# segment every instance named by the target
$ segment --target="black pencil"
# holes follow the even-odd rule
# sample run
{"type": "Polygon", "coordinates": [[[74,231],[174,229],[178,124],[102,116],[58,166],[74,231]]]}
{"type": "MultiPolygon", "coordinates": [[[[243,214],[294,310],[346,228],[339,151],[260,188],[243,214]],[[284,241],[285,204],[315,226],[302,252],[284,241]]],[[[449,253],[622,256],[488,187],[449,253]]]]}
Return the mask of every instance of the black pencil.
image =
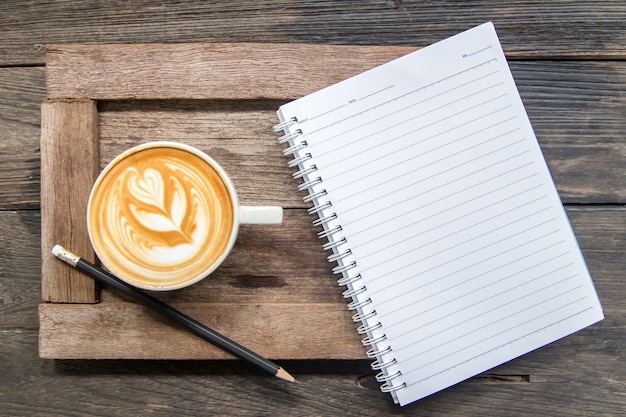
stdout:
{"type": "Polygon", "coordinates": [[[291,382],[297,382],[292,376],[281,367],[211,329],[161,301],[136,288],[58,245],[52,249],[53,255],[98,281],[113,287],[142,304],[182,325],[195,334],[228,352],[261,368],[281,379],[291,382]]]}

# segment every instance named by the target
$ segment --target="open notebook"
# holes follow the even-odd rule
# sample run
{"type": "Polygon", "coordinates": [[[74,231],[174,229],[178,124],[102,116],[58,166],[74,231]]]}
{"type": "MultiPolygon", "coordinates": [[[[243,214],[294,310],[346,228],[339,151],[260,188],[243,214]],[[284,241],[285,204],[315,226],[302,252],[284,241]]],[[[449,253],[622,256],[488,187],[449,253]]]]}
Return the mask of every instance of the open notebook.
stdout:
{"type": "Polygon", "coordinates": [[[383,391],[390,392],[396,402],[405,405],[556,340],[603,319],[603,313],[591,279],[524,108],[492,23],[487,23],[279,107],[277,131],[285,130],[279,141],[287,144],[284,153],[294,158],[289,162],[313,206],[309,211],[316,216],[314,224],[323,226],[322,237],[339,280],[360,329],[383,391]]]}

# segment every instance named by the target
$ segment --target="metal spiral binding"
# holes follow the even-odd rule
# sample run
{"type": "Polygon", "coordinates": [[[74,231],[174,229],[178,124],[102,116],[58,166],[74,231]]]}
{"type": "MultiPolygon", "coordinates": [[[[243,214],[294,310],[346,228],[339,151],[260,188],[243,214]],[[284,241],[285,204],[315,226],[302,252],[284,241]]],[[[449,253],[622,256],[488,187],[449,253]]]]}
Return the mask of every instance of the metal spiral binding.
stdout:
{"type": "Polygon", "coordinates": [[[301,129],[294,125],[298,124],[297,118],[293,117],[274,126],[276,132],[284,130],[285,134],[278,139],[279,144],[289,143],[291,145],[283,150],[284,155],[295,155],[287,164],[290,168],[299,167],[292,175],[294,179],[302,178],[303,182],[297,186],[299,191],[308,191],[308,195],[303,198],[303,202],[311,202],[315,205],[308,209],[308,213],[318,217],[313,222],[313,226],[323,226],[323,230],[317,234],[320,239],[328,239],[323,246],[323,250],[332,250],[332,254],[327,257],[329,262],[338,262],[332,270],[333,274],[342,276],[337,280],[337,285],[349,287],[341,294],[344,298],[352,300],[347,305],[349,311],[356,311],[351,320],[362,323],[357,329],[357,334],[366,336],[362,339],[362,345],[371,347],[366,354],[369,358],[376,359],[371,365],[372,369],[379,371],[375,379],[382,384],[380,388],[382,392],[391,392],[406,387],[406,383],[396,383],[398,377],[402,375],[401,371],[387,372],[387,369],[397,364],[397,359],[384,357],[393,351],[387,343],[387,334],[376,335],[382,330],[382,323],[376,319],[377,315],[376,310],[367,307],[374,302],[367,296],[367,286],[362,283],[362,277],[358,270],[356,261],[350,259],[352,255],[352,250],[347,248],[349,243],[345,236],[341,236],[342,228],[340,224],[335,224],[338,220],[338,215],[332,211],[332,201],[324,201],[323,197],[328,195],[327,190],[317,186],[323,183],[322,176],[312,176],[318,169],[315,164],[307,165],[307,161],[312,161],[314,157],[308,150],[308,144],[301,129]]]}
{"type": "Polygon", "coordinates": [[[336,213],[332,213],[332,214],[323,218],[319,218],[313,221],[313,225],[316,226],[324,225],[331,221],[335,220],[337,217],[336,213]]]}
{"type": "Polygon", "coordinates": [[[306,141],[301,141],[301,142],[297,144],[284,149],[283,152],[285,156],[293,154],[298,151],[307,147],[308,145],[306,141]]]}
{"type": "Polygon", "coordinates": [[[362,345],[365,346],[370,346],[381,342],[387,340],[387,338],[386,333],[382,335],[375,338],[367,337],[363,339],[362,340],[362,345]]]}
{"type": "Polygon", "coordinates": [[[298,121],[296,117],[292,117],[275,125],[273,127],[274,132],[278,132],[298,122],[298,121]]]}
{"type": "Polygon", "coordinates": [[[385,374],[383,371],[379,372],[376,376],[376,380],[379,382],[388,382],[402,375],[401,371],[398,370],[398,371],[392,374],[385,374]]]}
{"type": "Polygon", "coordinates": [[[374,361],[371,365],[372,370],[380,370],[396,364],[397,362],[396,358],[392,358],[391,360],[385,362],[381,362],[378,360],[374,361]]]}
{"type": "Polygon", "coordinates": [[[345,237],[342,237],[341,239],[334,241],[330,241],[323,245],[323,249],[326,250],[333,249],[337,247],[346,243],[347,241],[345,237]]]}
{"type": "Polygon", "coordinates": [[[304,191],[308,189],[308,188],[318,184],[322,183],[322,178],[320,177],[316,177],[315,179],[303,182],[298,187],[298,191],[304,191]]]}
{"type": "Polygon", "coordinates": [[[328,261],[331,262],[337,261],[345,258],[351,255],[352,253],[353,252],[349,249],[345,251],[340,253],[335,253],[327,257],[328,261]]]}
{"type": "Polygon", "coordinates": [[[291,175],[295,179],[301,178],[317,170],[316,164],[309,167],[298,171],[297,171],[291,175]]]}
{"type": "Polygon", "coordinates": [[[303,201],[306,202],[310,202],[314,200],[327,194],[327,192],[325,189],[318,192],[310,194],[303,198],[303,201]]]}
{"type": "Polygon", "coordinates": [[[355,261],[353,261],[347,264],[339,265],[333,268],[332,271],[335,274],[339,274],[347,271],[351,269],[356,268],[357,265],[355,261]]]}
{"type": "Polygon", "coordinates": [[[342,231],[342,227],[339,225],[330,229],[326,229],[323,231],[318,233],[318,237],[321,239],[328,237],[332,235],[341,231],[342,231]]]}
{"type": "Polygon", "coordinates": [[[352,316],[352,320],[356,323],[365,321],[376,316],[377,314],[376,310],[371,310],[370,312],[364,313],[358,313],[352,316]]]}
{"type": "MultiPolygon", "coordinates": [[[[343,298],[352,298],[357,295],[367,291],[366,285],[365,287],[364,285],[360,287],[354,287],[353,289],[347,290],[342,293],[343,298]]],[[[356,322],[361,321],[363,321],[357,319],[356,322]]]]}
{"type": "Polygon", "coordinates": [[[307,153],[303,156],[298,158],[295,158],[288,162],[288,167],[291,168],[298,166],[301,163],[311,159],[312,157],[313,156],[309,153],[307,153]]]}
{"type": "Polygon", "coordinates": [[[330,202],[326,202],[312,207],[308,209],[308,213],[311,214],[316,214],[322,211],[331,207],[332,205],[332,203],[330,202]]]}
{"type": "Polygon", "coordinates": [[[290,133],[287,133],[282,136],[278,139],[278,143],[281,144],[288,142],[293,139],[303,134],[302,130],[299,129],[295,131],[290,133]]]}
{"type": "Polygon", "coordinates": [[[385,393],[388,393],[396,391],[407,387],[407,384],[404,382],[398,385],[393,385],[388,382],[387,382],[382,385],[381,384],[380,390],[385,393]]]}
{"type": "MultiPolygon", "coordinates": [[[[358,301],[354,301],[354,300],[347,305],[348,310],[351,311],[361,309],[366,306],[372,303],[372,301],[370,297],[369,297],[364,300],[358,301]]],[[[358,276],[352,277],[347,277],[353,279],[358,277],[359,280],[360,278],[359,274],[358,276]]],[[[338,284],[341,285],[343,284],[338,284]]]]}
{"type": "MultiPolygon", "coordinates": [[[[360,273],[356,274],[352,276],[348,275],[343,276],[337,280],[337,284],[340,286],[346,286],[355,282],[361,279],[362,279],[362,277],[360,273]]],[[[360,305],[359,306],[354,308],[358,308],[363,307],[360,305]]],[[[352,311],[353,309],[348,308],[352,311]]]]}
{"type": "Polygon", "coordinates": [[[367,334],[375,330],[381,329],[382,327],[382,323],[378,322],[374,324],[367,326],[364,324],[360,326],[357,328],[357,332],[359,335],[366,334],[367,334]]]}
{"type": "Polygon", "coordinates": [[[378,356],[386,354],[391,352],[392,350],[390,346],[386,346],[385,348],[379,349],[375,349],[373,348],[367,351],[366,354],[368,357],[373,359],[378,357],[378,356]]]}

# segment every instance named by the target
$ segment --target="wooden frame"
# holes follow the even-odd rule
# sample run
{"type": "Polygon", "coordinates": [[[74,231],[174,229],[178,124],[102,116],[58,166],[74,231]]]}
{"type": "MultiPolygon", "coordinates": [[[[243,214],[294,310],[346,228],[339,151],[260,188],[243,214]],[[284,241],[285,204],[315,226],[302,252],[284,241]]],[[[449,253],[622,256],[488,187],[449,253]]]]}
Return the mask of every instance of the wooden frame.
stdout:
{"type": "Polygon", "coordinates": [[[42,252],[42,303],[39,308],[40,325],[39,354],[44,358],[230,359],[229,355],[167,322],[133,303],[96,287],[93,281],[55,259],[49,250],[58,243],[94,262],[95,258],[85,228],[85,212],[88,193],[99,170],[118,153],[135,144],[158,139],[178,140],[201,148],[218,160],[233,178],[243,204],[277,204],[286,208],[284,226],[251,226],[242,228],[236,248],[225,264],[211,277],[185,290],[157,295],[181,310],[267,357],[278,359],[365,359],[364,350],[341,295],[301,199],[271,129],[278,104],[314,91],[414,50],[406,47],[245,44],[182,44],[174,45],[53,45],[47,47],[47,101],[42,104],[41,168],[42,252]]]}

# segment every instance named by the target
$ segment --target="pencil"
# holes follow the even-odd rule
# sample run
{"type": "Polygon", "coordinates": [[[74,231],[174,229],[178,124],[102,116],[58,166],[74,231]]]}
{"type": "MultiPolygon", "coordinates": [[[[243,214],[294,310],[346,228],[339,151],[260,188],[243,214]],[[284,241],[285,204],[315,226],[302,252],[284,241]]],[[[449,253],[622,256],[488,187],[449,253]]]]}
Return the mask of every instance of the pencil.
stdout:
{"type": "Polygon", "coordinates": [[[180,324],[198,336],[210,342],[228,352],[272,374],[276,377],[293,383],[297,381],[287,372],[283,368],[213,330],[172,307],[123,281],[115,276],[56,244],[52,250],[52,254],[56,257],[98,281],[113,287],[132,298],[136,301],[169,318],[180,324]]]}

